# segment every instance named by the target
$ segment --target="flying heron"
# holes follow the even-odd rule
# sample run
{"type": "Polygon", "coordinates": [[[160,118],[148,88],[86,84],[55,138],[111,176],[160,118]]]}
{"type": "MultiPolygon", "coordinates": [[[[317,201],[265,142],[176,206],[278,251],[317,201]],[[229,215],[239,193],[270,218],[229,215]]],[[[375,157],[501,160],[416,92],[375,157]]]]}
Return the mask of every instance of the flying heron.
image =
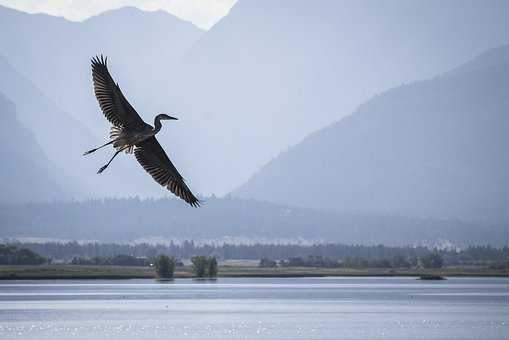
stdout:
{"type": "Polygon", "coordinates": [[[130,105],[109,73],[107,66],[107,58],[95,56],[91,61],[94,90],[97,99],[104,115],[112,125],[110,135],[111,141],[101,146],[83,153],[86,155],[106,146],[113,144],[116,151],[107,164],[98,170],[98,174],[103,172],[120,152],[133,153],[140,164],[153,178],[156,182],[168,189],[193,207],[198,207],[201,203],[193,194],[155,137],[162,127],[161,120],[176,120],[178,119],[165,114],[158,114],[155,118],[153,127],[143,121],[134,108],[130,105]]]}

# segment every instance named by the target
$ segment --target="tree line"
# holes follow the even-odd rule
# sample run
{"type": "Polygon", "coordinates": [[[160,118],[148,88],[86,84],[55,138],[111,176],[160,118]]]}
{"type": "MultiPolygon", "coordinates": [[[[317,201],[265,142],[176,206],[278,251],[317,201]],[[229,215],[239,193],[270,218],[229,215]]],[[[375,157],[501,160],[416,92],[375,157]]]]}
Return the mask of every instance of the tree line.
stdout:
{"type": "Polygon", "coordinates": [[[438,251],[434,251],[420,258],[416,257],[405,258],[404,256],[398,255],[391,258],[373,259],[367,259],[363,257],[356,256],[339,259],[321,256],[308,255],[307,257],[292,257],[288,259],[278,261],[268,258],[262,258],[259,263],[259,267],[267,268],[286,267],[309,267],[332,268],[410,268],[414,267],[431,268],[441,268],[444,264],[444,258],[438,251]]]}
{"type": "Polygon", "coordinates": [[[46,258],[29,249],[23,248],[19,248],[15,246],[11,245],[4,245],[0,244],[0,265],[37,265],[49,263],[51,262],[51,259],[46,258]]]}
{"type": "MultiPolygon", "coordinates": [[[[31,203],[19,205],[0,204],[0,237],[10,237],[34,235],[51,239],[86,240],[95,240],[99,238],[101,242],[127,242],[153,235],[169,239],[216,239],[228,235],[235,237],[258,237],[266,239],[285,239],[297,237],[310,240],[322,239],[347,244],[361,244],[368,240],[374,240],[382,244],[401,245],[414,244],[423,240],[447,239],[459,244],[488,244],[503,246],[509,239],[509,231],[504,224],[491,225],[487,229],[485,224],[467,223],[459,221],[424,219],[397,216],[356,213],[339,213],[318,211],[302,208],[281,206],[276,204],[227,197],[223,198],[207,197],[207,209],[196,211],[184,209],[180,200],[172,198],[150,199],[129,198],[63,202],[31,203]],[[143,222],[141,226],[139,216],[143,216],[143,222]]],[[[286,258],[296,254],[287,254],[281,258],[286,258]]],[[[260,256],[251,255],[252,259],[260,256]]],[[[95,254],[103,256],[108,254],[95,254]]]]}
{"type": "Polygon", "coordinates": [[[374,264],[378,261],[388,261],[394,265],[403,266],[408,264],[412,267],[418,259],[422,259],[434,253],[438,253],[446,266],[447,265],[509,264],[509,247],[471,246],[464,249],[434,249],[426,247],[390,247],[382,245],[349,245],[333,243],[327,244],[302,245],[294,244],[198,244],[192,241],[185,241],[181,243],[157,244],[142,243],[138,244],[96,243],[80,243],[74,242],[47,242],[43,243],[15,242],[1,246],[5,249],[9,247],[29,250],[38,254],[42,257],[68,263],[76,257],[76,261],[103,261],[95,258],[106,257],[112,258],[106,261],[114,261],[118,263],[125,260],[134,260],[124,257],[114,258],[119,255],[128,256],[139,258],[153,259],[162,254],[179,259],[190,259],[196,256],[214,257],[221,260],[236,259],[247,259],[258,260],[264,258],[278,260],[287,260],[294,258],[320,257],[343,262],[353,262],[363,260],[374,264]]]}
{"type": "Polygon", "coordinates": [[[137,257],[129,255],[119,254],[121,255],[109,256],[97,256],[89,258],[90,257],[73,257],[69,264],[78,265],[106,265],[129,266],[149,266],[155,262],[154,260],[149,258],[143,257],[137,257]]]}
{"type": "MultiPolygon", "coordinates": [[[[207,277],[212,278],[216,278],[218,271],[218,263],[216,257],[196,256],[191,258],[192,268],[195,277],[202,278],[207,277]]],[[[173,278],[176,265],[179,263],[174,257],[170,257],[165,255],[159,255],[155,260],[156,271],[157,275],[160,279],[168,279],[173,278]]]]}

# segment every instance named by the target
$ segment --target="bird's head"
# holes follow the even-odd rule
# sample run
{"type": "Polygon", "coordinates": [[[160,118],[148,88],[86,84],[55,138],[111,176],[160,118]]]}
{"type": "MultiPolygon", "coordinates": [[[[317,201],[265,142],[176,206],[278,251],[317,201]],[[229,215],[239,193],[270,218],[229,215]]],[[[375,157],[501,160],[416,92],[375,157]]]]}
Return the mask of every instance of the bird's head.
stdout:
{"type": "Polygon", "coordinates": [[[158,114],[156,117],[156,119],[161,120],[178,120],[177,118],[170,116],[166,114],[158,114]]]}
{"type": "Polygon", "coordinates": [[[157,132],[158,131],[162,128],[161,120],[177,120],[177,118],[170,116],[166,114],[159,114],[155,117],[154,122],[154,128],[157,132]]]}

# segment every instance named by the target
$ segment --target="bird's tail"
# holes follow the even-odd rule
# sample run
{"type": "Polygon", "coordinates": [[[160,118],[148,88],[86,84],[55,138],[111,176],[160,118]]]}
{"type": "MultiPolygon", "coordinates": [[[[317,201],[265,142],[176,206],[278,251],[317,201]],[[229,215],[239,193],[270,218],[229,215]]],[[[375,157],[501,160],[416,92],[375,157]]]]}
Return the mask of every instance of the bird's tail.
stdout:
{"type": "MultiPolygon", "coordinates": [[[[123,132],[122,128],[116,126],[112,126],[110,130],[110,135],[109,133],[110,139],[114,140],[120,137],[123,133],[123,132]]],[[[127,148],[126,147],[125,152],[128,154],[132,154],[134,149],[134,147],[132,146],[127,148]]],[[[118,150],[124,147],[124,145],[115,145],[116,143],[114,145],[117,150],[118,150]]]]}
{"type": "Polygon", "coordinates": [[[122,128],[116,127],[117,126],[112,126],[110,130],[110,134],[109,135],[110,139],[116,139],[121,136],[122,132],[122,128]]]}

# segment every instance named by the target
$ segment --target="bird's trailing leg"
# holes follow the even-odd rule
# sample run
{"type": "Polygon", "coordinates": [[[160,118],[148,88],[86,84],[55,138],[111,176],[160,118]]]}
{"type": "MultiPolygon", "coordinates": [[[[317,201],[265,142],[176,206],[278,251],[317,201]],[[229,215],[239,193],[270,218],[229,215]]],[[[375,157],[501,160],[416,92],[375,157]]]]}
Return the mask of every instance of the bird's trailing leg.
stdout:
{"type": "Polygon", "coordinates": [[[121,152],[128,148],[130,146],[127,146],[121,149],[117,150],[110,160],[109,160],[107,164],[100,168],[97,173],[100,174],[106,169],[117,155],[121,152]]]}
{"type": "Polygon", "coordinates": [[[100,147],[95,148],[85,152],[83,155],[84,156],[94,152],[102,148],[115,142],[115,140],[113,140],[109,142],[100,146],[100,147]]]}

